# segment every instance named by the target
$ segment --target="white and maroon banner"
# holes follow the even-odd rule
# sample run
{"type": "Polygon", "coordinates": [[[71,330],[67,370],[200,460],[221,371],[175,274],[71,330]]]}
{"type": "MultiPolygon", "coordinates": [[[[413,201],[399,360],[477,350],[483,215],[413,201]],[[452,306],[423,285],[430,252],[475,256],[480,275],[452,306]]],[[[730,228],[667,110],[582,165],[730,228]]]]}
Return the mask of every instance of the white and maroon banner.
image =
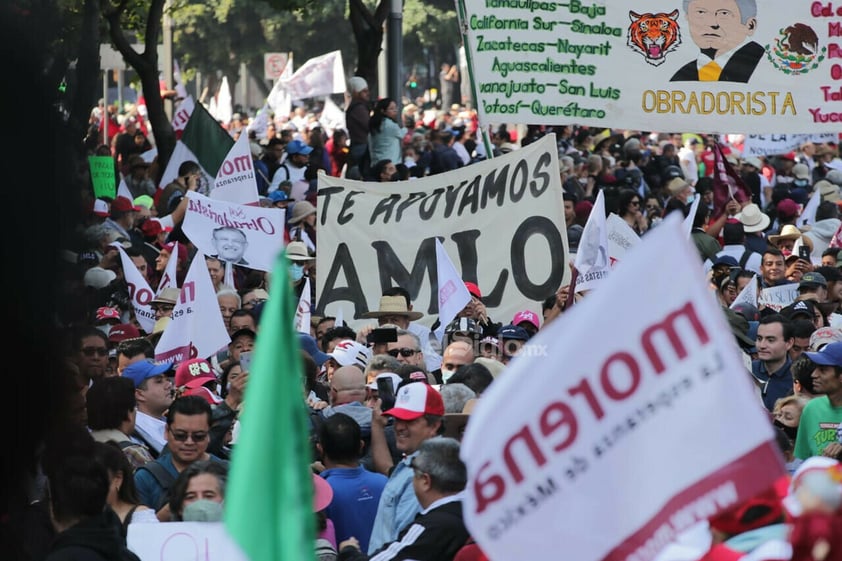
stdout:
{"type": "Polygon", "coordinates": [[[173,252],[168,260],[166,267],[157,287],[156,296],[161,294],[164,289],[170,287],[177,287],[178,256],[179,250],[178,246],[180,242],[175,242],[176,245],[173,248],[173,252]]]}
{"type": "Polygon", "coordinates": [[[743,368],[736,343],[721,310],[710,297],[694,247],[685,237],[680,218],[671,215],[645,238],[600,286],[599,295],[584,299],[532,339],[477,404],[462,441],[461,455],[468,469],[464,516],[469,531],[493,561],[522,561],[525,551],[555,551],[562,545],[565,558],[581,561],[650,561],[682,531],[770,487],[785,471],[768,415],[756,399],[749,378],[729,375],[743,368]]]}
{"type": "Polygon", "coordinates": [[[221,313],[212,281],[204,257],[198,253],[194,258],[181,289],[180,297],[172,313],[172,320],[163,333],[155,349],[155,362],[169,362],[178,363],[191,358],[205,358],[211,356],[231,341],[221,313]]]}
{"type": "MultiPolygon", "coordinates": [[[[580,273],[577,277],[575,292],[594,289],[624,257],[628,250],[640,243],[641,237],[621,218],[612,212],[604,221],[607,238],[608,258],[608,265],[604,267],[598,267],[586,273],[580,273]]],[[[582,247],[580,243],[580,252],[582,247]]]]}
{"type": "Polygon", "coordinates": [[[311,331],[311,291],[310,278],[306,276],[304,285],[297,305],[294,322],[296,332],[309,335],[311,331]]]}
{"type": "Polygon", "coordinates": [[[195,103],[192,97],[188,95],[180,102],[173,115],[172,124],[174,131],[179,137],[184,130],[195,106],[195,103]]]}
{"type": "Polygon", "coordinates": [[[282,209],[245,205],[211,199],[193,192],[187,192],[189,203],[183,224],[183,231],[194,245],[204,254],[217,257],[224,261],[250,268],[266,271],[271,271],[276,255],[284,246],[284,229],[285,213],[282,209]]]}
{"type": "Polygon", "coordinates": [[[246,205],[259,205],[259,197],[253,159],[252,159],[248,134],[241,134],[224,159],[215,178],[214,187],[210,194],[212,199],[246,205]]]}
{"type": "Polygon", "coordinates": [[[143,330],[148,333],[152,333],[155,321],[154,312],[151,308],[150,303],[154,296],[146,278],[140,272],[134,263],[122,247],[117,246],[120,256],[125,279],[128,287],[129,297],[138,322],[143,330]]]}

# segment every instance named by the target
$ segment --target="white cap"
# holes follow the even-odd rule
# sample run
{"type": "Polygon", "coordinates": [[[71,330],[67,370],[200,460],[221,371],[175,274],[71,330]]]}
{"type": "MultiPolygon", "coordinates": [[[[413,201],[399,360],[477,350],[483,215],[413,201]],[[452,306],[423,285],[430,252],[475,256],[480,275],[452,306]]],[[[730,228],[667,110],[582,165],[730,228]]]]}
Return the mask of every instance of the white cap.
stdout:
{"type": "Polygon", "coordinates": [[[117,276],[115,272],[99,267],[92,267],[85,272],[84,279],[83,278],[85,286],[100,289],[109,285],[117,276]]]}
{"type": "Polygon", "coordinates": [[[356,365],[365,368],[371,356],[371,350],[366,346],[349,339],[338,343],[332,352],[327,354],[332,358],[341,366],[345,366],[356,365]]]}
{"type": "Polygon", "coordinates": [[[377,380],[384,378],[390,379],[392,381],[392,385],[393,393],[396,392],[398,387],[403,380],[400,376],[395,373],[389,372],[382,372],[376,376],[374,381],[366,386],[374,390],[378,390],[377,380]]]}

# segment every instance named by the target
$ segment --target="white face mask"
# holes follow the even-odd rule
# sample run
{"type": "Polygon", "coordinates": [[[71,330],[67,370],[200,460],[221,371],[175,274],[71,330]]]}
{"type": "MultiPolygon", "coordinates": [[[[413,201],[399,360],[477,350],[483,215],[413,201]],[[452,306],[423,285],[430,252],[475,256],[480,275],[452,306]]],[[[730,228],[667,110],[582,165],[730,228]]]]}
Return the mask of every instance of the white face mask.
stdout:
{"type": "Polygon", "coordinates": [[[455,370],[449,370],[442,367],[441,369],[442,379],[443,383],[447,383],[448,380],[455,374],[455,370]]]}

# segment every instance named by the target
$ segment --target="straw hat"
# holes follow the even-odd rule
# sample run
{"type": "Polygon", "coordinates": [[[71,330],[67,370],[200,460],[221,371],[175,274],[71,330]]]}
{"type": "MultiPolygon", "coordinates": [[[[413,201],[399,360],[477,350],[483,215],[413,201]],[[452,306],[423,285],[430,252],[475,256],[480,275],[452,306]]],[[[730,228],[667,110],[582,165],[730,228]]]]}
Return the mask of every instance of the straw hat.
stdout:
{"type": "Polygon", "coordinates": [[[365,318],[379,318],[385,316],[390,316],[397,315],[406,316],[411,322],[420,319],[424,314],[420,312],[408,310],[405,298],[401,296],[381,296],[378,310],[365,313],[360,317],[365,318]]]}
{"type": "Polygon", "coordinates": [[[294,203],[292,211],[292,215],[288,222],[291,224],[296,224],[308,216],[316,213],[316,208],[309,201],[304,200],[294,203]]]}
{"type": "Polygon", "coordinates": [[[761,210],[757,204],[753,203],[745,206],[740,213],[735,216],[743,224],[745,232],[750,233],[762,232],[769,226],[771,219],[764,213],[761,210]]]}
{"type": "Polygon", "coordinates": [[[305,243],[300,241],[290,241],[286,247],[286,256],[291,261],[312,261],[315,257],[310,255],[307,247],[305,243]]]}
{"type": "Polygon", "coordinates": [[[809,237],[803,236],[801,231],[793,225],[789,224],[783,226],[780,234],[767,236],[768,242],[775,246],[776,246],[780,240],[791,240],[795,241],[799,239],[802,239],[802,244],[808,247],[811,253],[813,249],[813,242],[809,237]]]}

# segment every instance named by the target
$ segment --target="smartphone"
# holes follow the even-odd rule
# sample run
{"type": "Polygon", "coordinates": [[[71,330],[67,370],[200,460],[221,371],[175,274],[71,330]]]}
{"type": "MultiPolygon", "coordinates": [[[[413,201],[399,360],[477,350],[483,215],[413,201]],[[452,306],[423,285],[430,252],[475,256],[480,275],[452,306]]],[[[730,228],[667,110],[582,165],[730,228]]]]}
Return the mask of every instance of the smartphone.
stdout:
{"type": "Polygon", "coordinates": [[[367,335],[367,344],[379,344],[391,342],[397,342],[397,328],[375,328],[367,335]]]}
{"type": "Polygon", "coordinates": [[[252,357],[252,351],[244,351],[240,353],[240,360],[239,360],[241,368],[243,372],[250,372],[250,368],[252,357]]]}
{"type": "Polygon", "coordinates": [[[378,396],[381,401],[381,411],[386,411],[393,408],[395,403],[395,393],[392,384],[392,380],[385,376],[376,380],[378,391],[378,396]]]}
{"type": "Polygon", "coordinates": [[[799,247],[798,255],[799,259],[806,260],[804,261],[810,262],[811,260],[810,251],[809,247],[803,245],[799,247]]]}

